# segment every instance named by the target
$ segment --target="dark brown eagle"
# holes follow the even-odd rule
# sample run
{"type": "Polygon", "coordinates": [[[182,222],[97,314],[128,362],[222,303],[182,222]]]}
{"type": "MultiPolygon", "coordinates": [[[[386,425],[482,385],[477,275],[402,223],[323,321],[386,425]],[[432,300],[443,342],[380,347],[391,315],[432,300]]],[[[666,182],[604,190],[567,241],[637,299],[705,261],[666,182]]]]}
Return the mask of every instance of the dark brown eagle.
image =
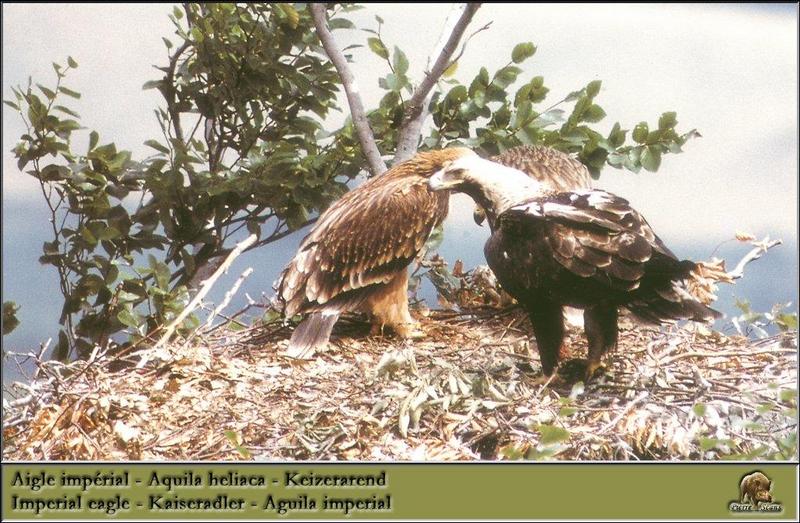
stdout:
{"type": "MultiPolygon", "coordinates": [[[[350,311],[370,313],[375,329],[388,327],[402,337],[415,337],[423,335],[408,309],[407,286],[407,267],[419,254],[431,232],[447,215],[449,194],[430,192],[427,182],[431,175],[459,157],[476,154],[465,147],[419,153],[410,160],[397,165],[346,194],[322,214],[276,282],[276,297],[286,317],[307,313],[292,335],[286,355],[297,358],[310,358],[318,348],[327,344],[333,327],[341,313],[350,311]]],[[[589,173],[582,164],[557,151],[544,147],[521,146],[510,149],[491,159],[523,171],[536,180],[558,189],[571,189],[589,186],[589,173]]]]}
{"type": "Polygon", "coordinates": [[[586,380],[599,368],[603,354],[616,347],[618,308],[623,307],[647,322],[660,323],[684,319],[706,321],[719,317],[719,313],[702,304],[685,290],[682,284],[696,266],[694,262],[678,259],[655,234],[645,219],[623,198],[601,190],[582,189],[570,191],[557,191],[544,186],[522,172],[469,154],[453,162],[429,179],[431,189],[464,192],[485,210],[493,232],[484,247],[486,259],[503,288],[513,296],[526,311],[531,321],[545,375],[551,376],[557,365],[564,334],[562,308],[567,305],[584,309],[584,325],[589,347],[586,380]]]}

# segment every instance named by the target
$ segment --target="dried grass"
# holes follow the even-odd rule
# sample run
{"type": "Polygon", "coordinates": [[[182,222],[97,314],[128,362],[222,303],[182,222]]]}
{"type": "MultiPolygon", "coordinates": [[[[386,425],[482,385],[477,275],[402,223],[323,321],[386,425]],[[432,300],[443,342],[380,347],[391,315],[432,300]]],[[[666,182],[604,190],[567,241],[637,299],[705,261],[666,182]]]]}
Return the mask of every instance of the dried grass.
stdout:
{"type": "MultiPolygon", "coordinates": [[[[353,317],[340,320],[331,348],[305,363],[282,357],[290,329],[278,323],[236,331],[213,327],[185,342],[181,340],[121,358],[103,354],[67,365],[43,360],[41,354],[28,356],[37,360],[37,377],[30,383],[7,386],[3,422],[4,460],[490,460],[522,457],[564,460],[693,460],[779,451],[779,439],[797,431],[796,423],[787,423],[786,409],[796,408],[797,358],[796,332],[754,342],[705,330],[673,327],[658,329],[621,321],[619,350],[606,358],[606,374],[583,387],[556,380],[544,386],[535,383],[540,373],[536,351],[528,345],[529,325],[519,310],[480,308],[460,313],[436,311],[421,319],[427,338],[410,342],[368,335],[369,325],[353,317]],[[137,358],[148,363],[136,369],[137,358]]],[[[585,355],[585,341],[581,329],[568,332],[572,356],[585,355]]]]}

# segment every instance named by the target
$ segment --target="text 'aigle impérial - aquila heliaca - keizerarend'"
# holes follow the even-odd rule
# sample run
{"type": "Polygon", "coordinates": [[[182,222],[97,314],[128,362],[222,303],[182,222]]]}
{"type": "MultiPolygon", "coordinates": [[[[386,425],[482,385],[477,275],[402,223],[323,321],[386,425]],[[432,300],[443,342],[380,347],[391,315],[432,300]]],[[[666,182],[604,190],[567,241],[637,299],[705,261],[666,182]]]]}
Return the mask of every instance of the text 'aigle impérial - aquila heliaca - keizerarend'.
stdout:
{"type": "Polygon", "coordinates": [[[618,311],[622,306],[646,322],[659,324],[679,320],[709,321],[721,316],[687,292],[683,285],[697,265],[691,261],[678,259],[656,235],[647,222],[625,199],[602,190],[584,189],[563,190],[545,185],[520,170],[470,154],[452,161],[428,180],[432,190],[464,192],[483,209],[493,232],[483,248],[486,260],[503,288],[517,300],[529,315],[545,376],[551,376],[557,366],[564,335],[563,307],[568,305],[584,310],[584,326],[588,344],[588,357],[583,375],[588,380],[600,365],[603,354],[617,347],[618,311]]]}
{"type": "MultiPolygon", "coordinates": [[[[423,336],[420,326],[408,312],[408,267],[419,255],[432,230],[443,222],[448,212],[449,193],[432,191],[428,185],[429,178],[446,165],[461,157],[475,155],[467,148],[449,148],[419,153],[413,158],[398,164],[347,193],[323,212],[275,283],[277,303],[287,318],[300,314],[305,316],[292,335],[286,352],[289,357],[307,359],[328,343],[332,328],[343,312],[366,312],[371,316],[374,329],[388,328],[401,337],[410,338],[423,336]]],[[[511,149],[491,159],[524,171],[531,177],[560,190],[588,187],[589,175],[580,163],[559,152],[543,147],[524,146],[511,149]]]]}

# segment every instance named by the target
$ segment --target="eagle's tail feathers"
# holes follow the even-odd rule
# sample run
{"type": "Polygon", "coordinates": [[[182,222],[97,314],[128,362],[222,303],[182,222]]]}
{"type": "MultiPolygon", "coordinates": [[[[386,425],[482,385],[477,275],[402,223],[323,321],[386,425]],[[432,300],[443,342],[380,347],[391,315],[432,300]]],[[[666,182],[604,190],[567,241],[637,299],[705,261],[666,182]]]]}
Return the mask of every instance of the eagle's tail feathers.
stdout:
{"type": "Polygon", "coordinates": [[[315,354],[317,350],[324,348],[328,342],[334,325],[339,317],[338,313],[327,311],[311,313],[298,324],[291,337],[287,350],[286,355],[292,358],[301,359],[309,359],[315,354]]]}
{"type": "Polygon", "coordinates": [[[690,320],[700,322],[706,322],[720,318],[721,314],[717,311],[703,304],[690,294],[677,282],[672,282],[671,287],[659,289],[656,292],[630,303],[629,310],[644,320],[656,323],[672,322],[678,320],[690,320]]]}

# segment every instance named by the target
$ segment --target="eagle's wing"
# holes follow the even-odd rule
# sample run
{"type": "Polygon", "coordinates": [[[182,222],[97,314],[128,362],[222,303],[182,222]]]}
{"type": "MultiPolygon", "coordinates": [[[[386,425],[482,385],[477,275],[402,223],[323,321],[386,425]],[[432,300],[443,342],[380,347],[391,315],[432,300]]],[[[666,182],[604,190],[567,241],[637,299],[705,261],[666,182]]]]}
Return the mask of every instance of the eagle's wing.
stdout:
{"type": "Polygon", "coordinates": [[[546,241],[552,252],[554,259],[562,266],[578,276],[600,279],[618,289],[632,290],[638,287],[646,271],[655,277],[661,272],[667,280],[691,268],[683,265],[655,234],[647,221],[622,198],[600,190],[582,191],[556,193],[522,202],[508,210],[500,219],[505,223],[533,220],[542,222],[546,241]]]}
{"type": "Polygon", "coordinates": [[[448,194],[431,193],[424,178],[392,178],[379,176],[348,193],[323,213],[312,231],[303,241],[296,256],[287,266],[279,278],[277,288],[279,299],[284,303],[286,316],[323,309],[341,311],[351,309],[363,301],[365,296],[362,290],[374,285],[388,282],[409,264],[423,247],[432,229],[446,217],[448,194]]]}

